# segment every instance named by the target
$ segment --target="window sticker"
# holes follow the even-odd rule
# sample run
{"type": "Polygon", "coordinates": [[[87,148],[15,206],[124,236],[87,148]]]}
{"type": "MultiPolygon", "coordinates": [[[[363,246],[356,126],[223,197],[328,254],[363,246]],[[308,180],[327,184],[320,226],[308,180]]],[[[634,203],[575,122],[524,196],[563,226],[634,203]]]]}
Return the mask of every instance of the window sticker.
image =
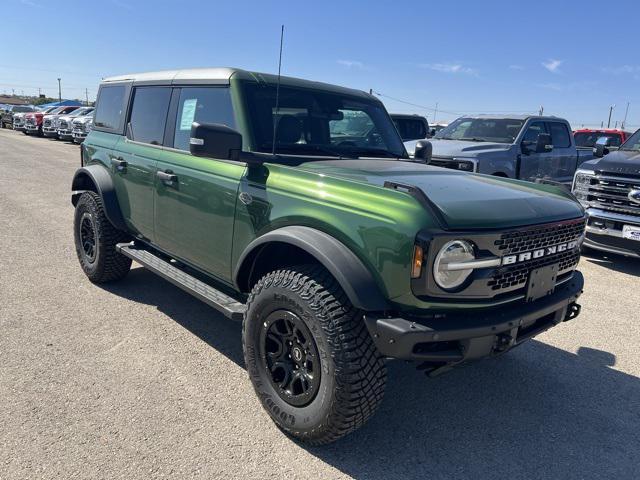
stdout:
{"type": "Polygon", "coordinates": [[[197,99],[188,99],[184,101],[180,123],[180,130],[191,130],[192,123],[194,122],[197,104],[197,99]]]}

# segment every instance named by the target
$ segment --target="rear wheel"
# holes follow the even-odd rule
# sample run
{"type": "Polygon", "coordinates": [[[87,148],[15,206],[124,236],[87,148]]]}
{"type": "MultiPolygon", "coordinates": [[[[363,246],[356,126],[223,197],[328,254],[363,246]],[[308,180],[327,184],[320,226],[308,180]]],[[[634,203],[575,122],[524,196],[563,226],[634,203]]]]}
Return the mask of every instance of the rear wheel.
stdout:
{"type": "Polygon", "coordinates": [[[77,255],[83,270],[91,282],[98,283],[118,280],[124,278],[130,270],[131,260],[115,250],[116,244],[131,240],[127,234],[113,227],[105,215],[101,197],[95,192],[87,191],[81,195],[76,206],[74,221],[74,236],[77,255]]]}
{"type": "Polygon", "coordinates": [[[246,366],[255,390],[263,405],[275,423],[285,432],[307,443],[317,445],[332,442],[360,427],[373,415],[382,399],[386,381],[386,370],[384,361],[375,347],[362,318],[362,312],[354,308],[334,278],[322,266],[308,265],[271,272],[258,281],[250,293],[243,325],[243,347],[246,366]]]}

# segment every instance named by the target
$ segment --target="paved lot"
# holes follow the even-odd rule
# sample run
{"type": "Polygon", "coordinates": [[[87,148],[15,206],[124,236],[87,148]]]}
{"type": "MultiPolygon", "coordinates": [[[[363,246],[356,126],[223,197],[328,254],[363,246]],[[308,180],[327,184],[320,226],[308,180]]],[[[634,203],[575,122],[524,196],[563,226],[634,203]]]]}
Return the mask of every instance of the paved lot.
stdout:
{"type": "Polygon", "coordinates": [[[260,407],[243,368],[239,324],[229,322],[198,301],[141,268],[135,268],[124,282],[104,287],[90,285],[79,268],[73,246],[70,180],[79,162],[79,147],[0,129],[0,479],[73,478],[109,479],[158,478],[343,478],[374,479],[407,478],[638,478],[640,467],[640,345],[638,310],[640,291],[640,261],[596,255],[580,262],[587,281],[581,318],[561,326],[501,358],[463,368],[431,381],[409,365],[392,362],[386,398],[376,417],[361,430],[337,444],[322,448],[305,448],[281,434],[260,407]]]}

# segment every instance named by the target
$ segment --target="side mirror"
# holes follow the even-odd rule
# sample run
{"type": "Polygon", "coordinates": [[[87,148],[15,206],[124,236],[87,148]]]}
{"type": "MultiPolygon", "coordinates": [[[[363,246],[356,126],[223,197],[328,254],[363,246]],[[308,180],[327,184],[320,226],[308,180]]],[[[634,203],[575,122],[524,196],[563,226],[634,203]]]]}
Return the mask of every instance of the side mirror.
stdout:
{"type": "Polygon", "coordinates": [[[414,159],[420,161],[424,161],[424,163],[428,164],[431,162],[432,154],[432,144],[430,141],[422,140],[416,143],[414,153],[414,159]]]}
{"type": "Polygon", "coordinates": [[[195,156],[202,157],[219,159],[238,160],[242,149],[242,135],[237,131],[225,125],[219,124],[202,123],[194,122],[191,129],[189,145],[191,154],[195,156]]]}
{"type": "Polygon", "coordinates": [[[540,133],[537,138],[535,149],[535,153],[544,153],[552,151],[553,147],[550,135],[545,133],[540,133]]]}
{"type": "Polygon", "coordinates": [[[610,147],[613,140],[609,137],[599,137],[593,149],[594,156],[600,158],[610,153],[610,147]]]}

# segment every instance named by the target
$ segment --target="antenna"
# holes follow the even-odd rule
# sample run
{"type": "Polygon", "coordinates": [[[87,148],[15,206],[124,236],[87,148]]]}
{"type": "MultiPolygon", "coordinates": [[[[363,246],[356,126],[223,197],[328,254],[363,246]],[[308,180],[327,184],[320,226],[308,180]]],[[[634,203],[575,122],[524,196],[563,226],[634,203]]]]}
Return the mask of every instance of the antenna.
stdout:
{"type": "Polygon", "coordinates": [[[283,45],[284,29],[284,25],[282,25],[281,29],[280,48],[279,57],[278,73],[276,91],[275,110],[273,130],[272,155],[275,155],[276,140],[277,126],[277,118],[279,110],[279,93],[281,72],[282,56],[283,45]]]}

